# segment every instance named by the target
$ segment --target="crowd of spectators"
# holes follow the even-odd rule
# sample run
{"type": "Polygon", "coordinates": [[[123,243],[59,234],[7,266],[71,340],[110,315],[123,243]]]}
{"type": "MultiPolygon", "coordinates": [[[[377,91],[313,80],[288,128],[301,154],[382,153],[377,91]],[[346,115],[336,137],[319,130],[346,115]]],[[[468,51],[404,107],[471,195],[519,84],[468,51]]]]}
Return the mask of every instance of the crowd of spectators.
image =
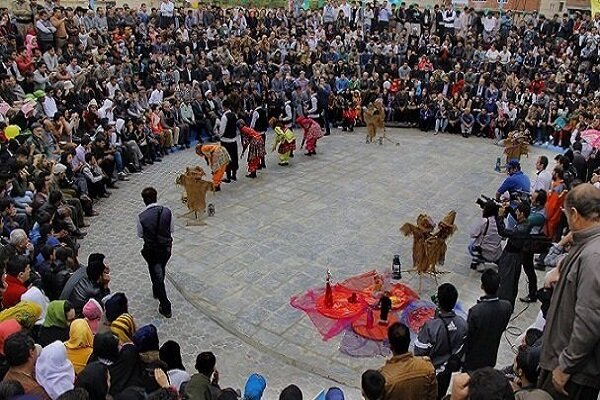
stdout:
{"type": "MultiPolygon", "coordinates": [[[[549,143],[571,149],[559,157],[550,179],[545,172],[549,160],[540,159],[533,191],[544,190],[562,195],[565,217],[553,230],[556,244],[547,253],[552,260],[570,244],[573,255],[563,261],[573,279],[559,279],[565,270],[557,267],[550,271],[546,289],[561,288],[544,307],[551,335],[528,331],[514,364],[514,391],[505,375],[493,369],[500,339],[512,311],[496,297],[503,278],[487,270],[481,277],[485,294],[463,322],[452,311],[458,295],[454,287],[440,286],[438,316],[421,330],[412,356],[407,327],[397,324],[390,326],[388,337],[394,355],[380,371],[366,371],[361,380],[365,399],[418,399],[443,397],[450,382],[450,375],[462,369],[470,373],[455,375],[451,398],[522,399],[543,395],[535,389],[539,366],[543,370],[539,384],[556,399],[566,387],[572,398],[590,399],[598,393],[597,309],[598,275],[589,264],[598,253],[598,150],[580,137],[583,131],[599,128],[600,75],[597,65],[600,20],[582,12],[551,16],[457,10],[448,5],[425,7],[376,1],[361,7],[361,2],[328,2],[319,10],[254,9],[207,7],[180,9],[170,0],[162,0],[158,9],[119,7],[64,8],[52,0],[15,0],[10,10],[0,11],[0,210],[1,262],[5,275],[0,316],[0,397],[8,399],[24,394],[46,399],[154,398],[238,399],[237,390],[220,388],[215,355],[206,351],[197,356],[194,376],[185,371],[177,342],[160,343],[155,326],[136,326],[124,293],[110,293],[110,268],[102,254],[92,252],[84,267],[78,257],[88,220],[98,214],[93,207],[132,174],[193,143],[215,141],[224,104],[252,126],[259,110],[293,124],[297,116],[313,116],[328,134],[331,126],[362,124],[362,108],[382,98],[387,121],[433,131],[502,139],[515,131],[530,137],[531,142],[549,143]]],[[[267,381],[254,373],[245,384],[244,399],[260,399],[267,381]]],[[[281,393],[280,399],[302,399],[301,390],[292,385],[281,393]]],[[[325,399],[344,399],[340,388],[328,389],[325,399]]]]}

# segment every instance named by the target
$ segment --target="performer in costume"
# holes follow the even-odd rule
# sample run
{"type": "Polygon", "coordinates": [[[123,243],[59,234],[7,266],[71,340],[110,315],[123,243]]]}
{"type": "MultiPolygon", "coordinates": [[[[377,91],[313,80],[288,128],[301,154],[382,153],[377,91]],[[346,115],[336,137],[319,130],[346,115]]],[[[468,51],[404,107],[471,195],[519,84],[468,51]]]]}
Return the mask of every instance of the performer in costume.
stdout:
{"type": "Polygon", "coordinates": [[[273,144],[272,151],[278,150],[280,163],[278,165],[285,166],[289,165],[290,152],[295,149],[296,145],[296,139],[294,133],[290,129],[286,128],[284,124],[272,117],[269,122],[275,133],[275,140],[273,144]]]}
{"type": "Polygon", "coordinates": [[[197,154],[204,157],[207,163],[211,167],[213,184],[215,191],[220,191],[220,185],[224,174],[231,160],[228,152],[222,145],[214,143],[216,144],[198,144],[195,149],[197,154]]]}
{"type": "Polygon", "coordinates": [[[343,108],[342,115],[343,127],[343,131],[347,131],[352,132],[354,131],[354,127],[356,123],[357,111],[353,101],[352,93],[347,93],[343,99],[343,108]]]}
{"type": "Polygon", "coordinates": [[[447,249],[446,240],[456,232],[457,228],[454,224],[456,213],[455,211],[450,211],[438,224],[438,230],[431,235],[426,241],[426,245],[428,265],[428,272],[436,272],[436,265],[443,265],[445,261],[445,256],[447,249]]]}
{"type": "Polygon", "coordinates": [[[305,155],[309,156],[316,155],[316,143],[319,138],[323,137],[323,133],[318,123],[310,118],[301,116],[296,119],[296,121],[304,130],[304,134],[303,143],[305,144],[307,152],[305,155]]]}
{"type": "Polygon", "coordinates": [[[384,128],[385,115],[385,111],[383,107],[383,103],[381,99],[377,99],[371,103],[364,113],[364,117],[367,128],[367,132],[366,143],[372,143],[377,135],[377,131],[384,128]]]}
{"type": "Polygon", "coordinates": [[[520,161],[522,155],[528,155],[528,146],[530,138],[527,130],[523,131],[518,130],[509,133],[508,137],[504,141],[504,147],[505,145],[504,153],[506,156],[506,163],[512,160],[520,161]]]}
{"type": "Polygon", "coordinates": [[[435,227],[433,221],[428,215],[420,214],[417,218],[417,225],[406,223],[399,230],[406,236],[413,236],[413,244],[412,255],[414,268],[420,273],[428,272],[428,263],[426,241],[430,237],[435,227]]]}
{"type": "Polygon", "coordinates": [[[237,125],[241,133],[242,145],[242,158],[247,148],[248,150],[247,163],[248,165],[248,173],[245,177],[253,178],[257,177],[256,171],[259,169],[261,160],[263,159],[266,153],[265,148],[265,144],[261,134],[255,130],[247,126],[244,120],[239,119],[237,125]]]}
{"type": "MultiPolygon", "coordinates": [[[[267,115],[267,110],[263,106],[259,106],[254,110],[252,114],[252,118],[249,127],[260,133],[264,143],[266,143],[266,133],[269,127],[269,123],[267,115]]],[[[263,156],[260,164],[259,169],[266,168],[265,157],[263,156]]]]}

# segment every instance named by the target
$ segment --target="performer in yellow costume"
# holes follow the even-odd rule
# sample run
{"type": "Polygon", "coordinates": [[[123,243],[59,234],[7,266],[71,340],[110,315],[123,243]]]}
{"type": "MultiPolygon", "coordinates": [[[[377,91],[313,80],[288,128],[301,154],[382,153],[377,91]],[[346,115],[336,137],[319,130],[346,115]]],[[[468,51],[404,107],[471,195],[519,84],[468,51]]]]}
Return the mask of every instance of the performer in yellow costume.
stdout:
{"type": "Polygon", "coordinates": [[[275,140],[273,144],[272,151],[278,150],[279,158],[279,165],[284,166],[289,165],[290,152],[296,149],[296,137],[292,130],[286,127],[282,122],[275,119],[274,117],[269,122],[275,133],[275,140]]]}
{"type": "Polygon", "coordinates": [[[207,163],[211,168],[213,176],[213,185],[215,191],[220,191],[220,185],[228,164],[231,160],[227,150],[219,144],[213,144],[198,144],[196,147],[196,154],[204,157],[207,163]]]}

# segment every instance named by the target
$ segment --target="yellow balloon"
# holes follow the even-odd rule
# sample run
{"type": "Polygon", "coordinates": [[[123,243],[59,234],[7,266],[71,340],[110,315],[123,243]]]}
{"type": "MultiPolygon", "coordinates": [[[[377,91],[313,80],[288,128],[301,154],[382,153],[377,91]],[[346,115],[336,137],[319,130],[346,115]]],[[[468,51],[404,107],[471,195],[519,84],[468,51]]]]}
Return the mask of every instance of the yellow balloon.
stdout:
{"type": "Polygon", "coordinates": [[[16,125],[10,125],[6,127],[4,132],[6,137],[9,139],[12,139],[16,137],[20,134],[20,127],[16,125]]]}

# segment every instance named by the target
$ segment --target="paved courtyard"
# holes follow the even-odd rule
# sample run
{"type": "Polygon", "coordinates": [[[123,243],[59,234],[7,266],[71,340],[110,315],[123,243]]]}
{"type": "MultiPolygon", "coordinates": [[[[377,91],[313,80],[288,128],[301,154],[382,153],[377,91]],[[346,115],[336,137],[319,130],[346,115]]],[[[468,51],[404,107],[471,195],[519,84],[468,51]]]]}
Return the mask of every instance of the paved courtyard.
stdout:
{"type": "MultiPolygon", "coordinates": [[[[254,180],[246,179],[241,169],[237,183],[223,184],[221,193],[209,195],[207,201],[215,204],[216,216],[204,218],[204,226],[188,226],[175,177],[188,166],[206,164],[190,150],[172,155],[126,182],[98,207],[102,216],[95,218],[82,247],[85,257],[90,250],[105,252],[112,267],[112,289],[126,291],[138,325],[151,322],[157,325],[162,340],[177,339],[182,346],[186,366],[192,372],[194,356],[200,351],[211,350],[216,354],[222,385],[242,388],[246,377],[254,371],[264,374],[268,379],[267,399],[274,399],[288,383],[296,383],[310,399],[323,387],[340,384],[354,399],[359,398],[360,373],[366,369],[383,365],[384,357],[354,358],[339,353],[340,336],[324,342],[305,314],[289,306],[290,297],[324,284],[325,271],[329,268],[337,281],[374,269],[387,272],[394,254],[400,254],[404,267],[411,265],[411,240],[400,235],[398,226],[425,211],[437,221],[451,209],[456,210],[459,230],[449,243],[445,269],[452,272],[441,276],[439,282],[448,281],[456,285],[465,308],[471,307],[480,295],[479,273],[470,270],[466,249],[469,232],[480,211],[474,201],[481,194],[493,195],[505,175],[494,172],[496,159],[503,149],[486,140],[444,134],[436,136],[408,129],[387,129],[392,142],[365,145],[363,130],[351,134],[336,131],[319,142],[318,157],[306,157],[299,149],[289,168],[277,166],[275,154],[269,154],[266,169],[254,180]],[[173,255],[169,264],[168,291],[174,303],[174,317],[168,321],[158,315],[143,260],[139,253],[142,242],[135,237],[135,218],[143,206],[139,193],[148,184],[158,188],[161,202],[169,206],[177,216],[173,255]]],[[[534,319],[539,307],[533,304],[509,325],[524,329],[534,319]]],[[[502,340],[498,365],[510,364],[514,356],[508,340],[502,340]]],[[[537,154],[553,156],[553,152],[533,149],[529,158],[523,160],[523,169],[532,175],[537,154]]],[[[425,278],[421,297],[428,299],[435,290],[435,283],[425,278]]],[[[416,290],[419,281],[407,275],[405,280],[416,290]]],[[[520,294],[524,295],[526,282],[522,275],[520,294]]],[[[525,307],[522,303],[517,305],[517,313],[525,307]]]]}

